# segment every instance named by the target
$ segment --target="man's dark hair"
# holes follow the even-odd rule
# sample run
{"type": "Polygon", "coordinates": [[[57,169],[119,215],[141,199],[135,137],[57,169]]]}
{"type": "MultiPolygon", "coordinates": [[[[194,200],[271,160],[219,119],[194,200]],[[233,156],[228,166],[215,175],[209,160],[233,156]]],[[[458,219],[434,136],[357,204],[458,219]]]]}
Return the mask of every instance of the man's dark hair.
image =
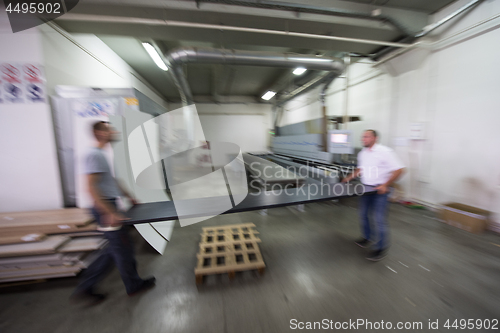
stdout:
{"type": "Polygon", "coordinates": [[[93,129],[93,131],[105,131],[107,128],[107,124],[109,124],[109,122],[103,121],[97,121],[99,122],[95,122],[92,127],[93,129]]]}
{"type": "Polygon", "coordinates": [[[377,138],[378,136],[378,134],[375,130],[371,129],[367,129],[369,130],[365,130],[370,132],[374,135],[373,136],[377,138]]]}

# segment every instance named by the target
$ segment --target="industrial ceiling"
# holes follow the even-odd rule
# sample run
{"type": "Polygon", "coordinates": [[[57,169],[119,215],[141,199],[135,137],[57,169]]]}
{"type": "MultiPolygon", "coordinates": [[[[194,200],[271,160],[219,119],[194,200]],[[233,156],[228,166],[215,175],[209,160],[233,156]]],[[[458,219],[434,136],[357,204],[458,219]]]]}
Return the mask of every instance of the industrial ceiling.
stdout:
{"type": "MultiPolygon", "coordinates": [[[[80,0],[78,6],[54,22],[70,33],[90,33],[96,35],[123,59],[169,102],[180,102],[180,96],[170,74],[158,68],[142,46],[141,42],[150,42],[165,54],[178,47],[203,47],[249,51],[267,51],[294,54],[309,54],[341,58],[346,54],[373,57],[388,47],[374,43],[353,41],[359,39],[371,41],[407,43],[430,22],[430,15],[453,2],[453,0],[309,0],[306,5],[297,0],[277,1],[227,0],[178,0],[174,1],[158,0],[135,1],[129,0],[80,0]]],[[[300,76],[293,75],[291,70],[282,68],[200,64],[186,64],[184,70],[196,102],[220,103],[237,102],[264,102],[260,97],[266,90],[289,91],[306,82],[317,73],[309,71],[300,76]]]]}

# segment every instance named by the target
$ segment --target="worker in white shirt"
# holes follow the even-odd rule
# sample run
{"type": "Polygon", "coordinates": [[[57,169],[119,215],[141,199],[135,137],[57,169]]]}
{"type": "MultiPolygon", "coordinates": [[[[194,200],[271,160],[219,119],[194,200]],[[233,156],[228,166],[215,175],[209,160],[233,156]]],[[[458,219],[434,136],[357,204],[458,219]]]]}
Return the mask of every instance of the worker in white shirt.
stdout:
{"type": "Polygon", "coordinates": [[[365,185],[375,186],[377,191],[372,194],[366,194],[360,197],[360,211],[362,238],[355,242],[359,246],[364,248],[373,245],[373,250],[367,258],[368,260],[375,261],[381,260],[387,255],[388,245],[388,228],[387,215],[389,190],[389,186],[399,178],[404,170],[404,166],[391,148],[381,145],[377,143],[377,132],[374,130],[367,130],[363,132],[362,141],[364,147],[358,155],[358,160],[357,167],[354,172],[342,180],[342,182],[347,182],[359,176],[361,177],[361,182],[365,185]],[[373,210],[374,221],[373,226],[370,222],[369,216],[373,210]]]}

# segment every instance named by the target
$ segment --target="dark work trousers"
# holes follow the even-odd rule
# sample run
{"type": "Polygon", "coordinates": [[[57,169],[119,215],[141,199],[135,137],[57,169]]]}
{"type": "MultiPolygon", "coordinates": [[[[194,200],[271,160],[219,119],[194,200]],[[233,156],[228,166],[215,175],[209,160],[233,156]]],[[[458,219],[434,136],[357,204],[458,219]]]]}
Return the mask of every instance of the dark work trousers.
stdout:
{"type": "MultiPolygon", "coordinates": [[[[104,236],[108,241],[108,245],[100,252],[99,256],[86,270],[82,275],[80,282],[77,288],[76,292],[92,291],[95,285],[103,279],[115,264],[118,269],[126,288],[128,294],[135,292],[142,286],[143,281],[139,276],[137,272],[134,250],[132,241],[128,232],[128,226],[124,226],[120,229],[115,231],[108,231],[104,232],[104,236]]],[[[92,212],[97,222],[100,226],[101,221],[99,212],[93,207],[92,212]]],[[[110,199],[109,202],[116,207],[116,199],[110,199]]]]}
{"type": "Polygon", "coordinates": [[[389,234],[387,216],[389,191],[384,194],[372,193],[374,194],[367,194],[360,197],[360,210],[361,226],[363,237],[368,240],[374,242],[374,250],[384,250],[388,248],[388,238],[389,234]],[[373,214],[373,221],[371,221],[369,217],[373,214]]]}

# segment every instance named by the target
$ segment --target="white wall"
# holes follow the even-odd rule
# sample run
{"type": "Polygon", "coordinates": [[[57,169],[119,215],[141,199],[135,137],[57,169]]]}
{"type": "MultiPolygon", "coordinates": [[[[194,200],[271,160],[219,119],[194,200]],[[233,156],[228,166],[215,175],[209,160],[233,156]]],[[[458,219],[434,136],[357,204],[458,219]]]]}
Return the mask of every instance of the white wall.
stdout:
{"type": "MultiPolygon", "coordinates": [[[[0,169],[0,212],[31,210],[54,209],[62,207],[62,197],[52,121],[48,103],[26,104],[0,104],[0,154],[1,158],[0,169]]],[[[14,62],[18,63],[29,62],[43,64],[44,60],[42,52],[40,36],[36,28],[13,34],[10,28],[5,10],[0,12],[0,62],[14,62]]]]}
{"type": "MultiPolygon", "coordinates": [[[[2,159],[0,166],[0,212],[38,210],[62,208],[63,204],[57,155],[50,107],[48,103],[10,105],[0,104],[0,155],[2,159]]],[[[47,95],[53,94],[55,85],[71,85],[109,88],[134,87],[164,107],[168,104],[150,87],[138,79],[139,75],[98,38],[92,35],[72,35],[77,44],[72,42],[46,24],[23,32],[13,34],[4,10],[0,14],[0,45],[9,47],[0,47],[0,62],[33,62],[43,64],[47,81],[47,95]]]]}
{"type": "Polygon", "coordinates": [[[243,152],[255,152],[268,150],[269,140],[269,131],[274,126],[271,119],[271,106],[268,104],[224,104],[220,105],[210,104],[196,104],[197,109],[205,136],[208,141],[229,142],[239,145],[243,152]]]}
{"type": "MultiPolygon", "coordinates": [[[[381,142],[394,148],[408,167],[408,172],[401,181],[408,197],[436,204],[451,201],[456,201],[492,211],[496,214],[495,220],[500,223],[500,132],[498,128],[500,121],[500,67],[497,62],[500,57],[500,18],[448,40],[408,52],[379,67],[374,67],[370,64],[356,64],[351,66],[349,73],[350,86],[348,90],[348,115],[362,115],[363,121],[349,124],[347,128],[355,130],[355,136],[359,138],[363,129],[372,128],[381,132],[381,142]],[[425,140],[409,140],[411,125],[415,122],[425,123],[425,140]]],[[[465,15],[436,31],[430,40],[437,41],[496,14],[500,13],[500,1],[485,1],[465,15]]],[[[319,117],[321,113],[317,90],[286,104],[282,125],[294,123],[319,117]]],[[[328,90],[327,105],[329,115],[342,115],[345,107],[344,79],[338,78],[328,90]]],[[[439,20],[467,2],[461,0],[435,14],[434,21],[439,20]]],[[[356,144],[361,146],[358,138],[356,144]]]]}
{"type": "Polygon", "coordinates": [[[42,42],[46,72],[50,94],[54,94],[54,86],[59,85],[69,85],[105,88],[135,88],[143,93],[160,105],[167,107],[167,104],[151,86],[145,84],[145,80],[139,80],[140,75],[136,72],[122,59],[95,35],[87,34],[71,34],[72,39],[84,48],[78,46],[48,25],[41,25],[40,29],[42,36],[42,42]]]}

